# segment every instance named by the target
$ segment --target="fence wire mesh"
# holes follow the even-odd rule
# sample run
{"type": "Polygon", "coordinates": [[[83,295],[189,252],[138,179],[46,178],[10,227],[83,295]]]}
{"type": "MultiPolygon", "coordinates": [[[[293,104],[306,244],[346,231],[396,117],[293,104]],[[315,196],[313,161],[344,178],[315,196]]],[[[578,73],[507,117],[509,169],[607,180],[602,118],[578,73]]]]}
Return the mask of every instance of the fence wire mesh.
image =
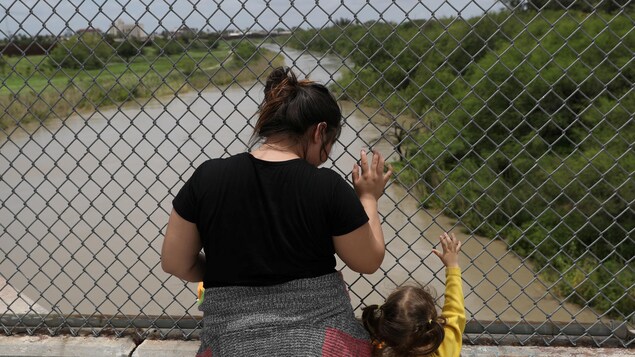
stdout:
{"type": "Polygon", "coordinates": [[[308,78],[330,84],[345,111],[345,128],[327,165],[347,176],[361,148],[376,148],[395,164],[396,173],[379,204],[388,250],[380,272],[363,276],[342,268],[357,312],[366,304],[380,303],[395,286],[415,281],[434,287],[442,302],[443,267],[430,252],[440,232],[454,230],[464,243],[463,269],[468,342],[566,344],[632,345],[635,307],[634,230],[635,225],[633,52],[635,45],[633,9],[631,1],[380,1],[351,2],[199,1],[11,0],[0,4],[0,229],[0,321],[4,333],[116,332],[117,336],[132,330],[143,339],[158,328],[161,337],[176,333],[187,339],[195,335],[202,318],[195,305],[195,287],[163,273],[158,255],[173,196],[201,161],[246,151],[265,77],[273,67],[286,64],[308,78]]]}

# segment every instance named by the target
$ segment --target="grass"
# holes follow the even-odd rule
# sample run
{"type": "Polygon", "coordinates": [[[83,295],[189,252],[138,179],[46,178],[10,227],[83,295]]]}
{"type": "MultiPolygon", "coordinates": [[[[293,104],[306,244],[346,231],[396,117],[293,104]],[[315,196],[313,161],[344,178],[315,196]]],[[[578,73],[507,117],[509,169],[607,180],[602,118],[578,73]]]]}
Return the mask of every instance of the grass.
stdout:
{"type": "Polygon", "coordinates": [[[270,67],[283,65],[283,57],[261,48],[249,61],[243,61],[234,55],[226,43],[211,51],[202,51],[190,50],[185,53],[169,56],[156,56],[151,49],[127,64],[114,55],[117,60],[109,63],[103,69],[91,70],[62,69],[53,70],[43,65],[49,62],[44,56],[33,56],[9,59],[7,68],[12,68],[8,76],[0,78],[0,129],[35,121],[42,121],[52,118],[64,118],[78,111],[91,110],[104,106],[120,104],[134,99],[140,102],[159,96],[171,95],[190,90],[203,90],[211,85],[224,86],[235,82],[252,81],[266,75],[270,67]]]}
{"type": "Polygon", "coordinates": [[[9,57],[5,69],[6,75],[0,75],[2,82],[0,89],[0,95],[7,94],[18,94],[24,91],[31,91],[40,92],[50,89],[56,89],[61,90],[65,88],[69,81],[95,81],[115,79],[125,75],[133,75],[137,77],[142,77],[149,74],[155,74],[163,77],[167,76],[184,61],[195,61],[202,70],[210,69],[219,65],[222,61],[226,61],[232,54],[227,44],[223,44],[216,49],[211,51],[191,50],[186,53],[169,56],[156,56],[154,48],[144,48],[143,55],[137,57],[128,63],[115,55],[103,69],[88,70],[68,69],[64,68],[58,69],[52,69],[46,56],[9,57]]]}

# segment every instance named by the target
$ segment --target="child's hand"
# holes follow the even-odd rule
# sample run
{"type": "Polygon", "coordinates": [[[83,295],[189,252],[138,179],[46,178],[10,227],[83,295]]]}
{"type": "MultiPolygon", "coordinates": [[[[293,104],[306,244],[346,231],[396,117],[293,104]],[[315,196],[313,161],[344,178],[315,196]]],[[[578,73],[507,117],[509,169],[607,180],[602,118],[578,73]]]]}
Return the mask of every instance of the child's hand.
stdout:
{"type": "Polygon", "coordinates": [[[373,150],[373,156],[372,161],[369,166],[366,152],[362,149],[361,156],[360,165],[355,164],[354,164],[352,172],[353,185],[357,194],[360,199],[367,197],[373,198],[377,200],[381,197],[385,186],[389,180],[392,174],[392,166],[388,164],[388,170],[384,174],[384,160],[381,154],[377,151],[373,150]],[[361,166],[361,176],[360,173],[360,167],[361,166]]]}
{"type": "Polygon", "coordinates": [[[443,253],[436,249],[432,249],[432,252],[439,257],[446,267],[459,267],[459,260],[458,262],[460,248],[462,243],[455,237],[453,233],[449,234],[445,233],[439,237],[442,247],[443,253]]]}

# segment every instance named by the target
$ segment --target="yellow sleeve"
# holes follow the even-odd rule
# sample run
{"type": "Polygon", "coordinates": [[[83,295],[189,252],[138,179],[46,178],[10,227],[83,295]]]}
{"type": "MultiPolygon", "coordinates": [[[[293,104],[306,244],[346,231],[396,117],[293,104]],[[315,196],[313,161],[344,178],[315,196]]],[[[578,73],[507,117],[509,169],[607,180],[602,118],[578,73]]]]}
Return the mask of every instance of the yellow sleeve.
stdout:
{"type": "Polygon", "coordinates": [[[464,302],[464,298],[462,289],[461,270],[457,266],[456,268],[446,268],[446,284],[445,289],[444,304],[441,315],[446,318],[446,324],[444,328],[445,336],[443,341],[437,351],[438,356],[443,357],[459,357],[462,346],[462,335],[465,328],[466,322],[464,302]]]}

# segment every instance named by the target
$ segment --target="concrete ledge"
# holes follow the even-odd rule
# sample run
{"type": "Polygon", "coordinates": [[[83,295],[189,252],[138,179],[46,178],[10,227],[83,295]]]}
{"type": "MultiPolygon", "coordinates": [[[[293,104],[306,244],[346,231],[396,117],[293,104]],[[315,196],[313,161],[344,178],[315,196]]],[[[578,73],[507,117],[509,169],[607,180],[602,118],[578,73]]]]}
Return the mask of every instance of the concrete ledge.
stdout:
{"type": "Polygon", "coordinates": [[[195,356],[198,350],[200,343],[199,341],[185,341],[163,340],[146,340],[139,345],[132,355],[132,357],[175,357],[186,356],[190,357],[195,356]]]}
{"type": "MultiPolygon", "coordinates": [[[[598,356],[615,357],[620,357],[635,356],[635,350],[630,349],[610,348],[555,347],[515,346],[463,346],[462,357],[594,357],[598,356]]],[[[196,355],[200,342],[196,341],[152,340],[146,340],[133,352],[132,357],[191,357],[196,355]]]]}
{"type": "Polygon", "coordinates": [[[37,336],[0,336],[0,356],[25,357],[40,356],[63,357],[83,357],[87,356],[96,357],[129,357],[136,346],[132,339],[128,338],[100,337],[47,336],[43,335],[37,336]]]}
{"type": "MultiPolygon", "coordinates": [[[[187,341],[177,340],[146,340],[137,347],[131,338],[97,337],[83,337],[61,336],[52,337],[43,335],[36,336],[0,336],[0,357],[32,357],[36,356],[67,357],[107,357],[191,357],[195,355],[200,344],[198,340],[187,341]]],[[[477,346],[463,345],[462,357],[588,357],[595,356],[618,357],[630,357],[635,356],[635,349],[615,348],[561,347],[515,346],[477,346]]]]}
{"type": "Polygon", "coordinates": [[[613,348],[595,348],[573,347],[537,347],[529,346],[525,347],[517,346],[464,346],[461,355],[463,357],[557,357],[593,357],[597,356],[618,357],[635,356],[635,350],[631,349],[613,348]]]}

